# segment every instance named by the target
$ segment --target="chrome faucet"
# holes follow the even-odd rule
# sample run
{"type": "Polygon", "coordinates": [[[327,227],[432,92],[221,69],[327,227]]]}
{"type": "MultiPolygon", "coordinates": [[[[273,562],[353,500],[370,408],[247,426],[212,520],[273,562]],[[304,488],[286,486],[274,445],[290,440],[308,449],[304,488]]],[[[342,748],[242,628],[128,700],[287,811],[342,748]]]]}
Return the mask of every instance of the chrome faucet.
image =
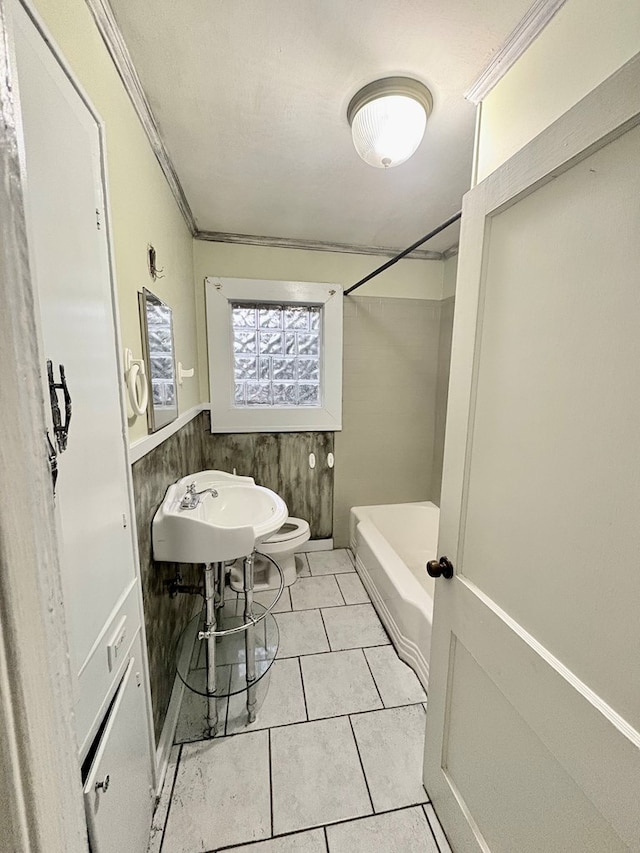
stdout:
{"type": "Polygon", "coordinates": [[[193,482],[187,486],[187,490],[180,503],[180,509],[195,509],[199,504],[201,500],[201,496],[209,492],[214,498],[219,496],[217,490],[213,488],[207,488],[200,491],[196,491],[196,484],[193,482]]]}

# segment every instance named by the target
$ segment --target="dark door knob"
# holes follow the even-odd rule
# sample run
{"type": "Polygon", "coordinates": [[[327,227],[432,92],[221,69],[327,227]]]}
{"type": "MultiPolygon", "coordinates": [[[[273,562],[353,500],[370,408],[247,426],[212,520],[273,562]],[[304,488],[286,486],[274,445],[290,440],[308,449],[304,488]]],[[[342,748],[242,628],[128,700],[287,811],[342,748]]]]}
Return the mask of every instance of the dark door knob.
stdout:
{"type": "Polygon", "coordinates": [[[442,577],[449,579],[453,577],[454,572],[454,568],[452,563],[446,556],[442,556],[439,560],[429,560],[426,567],[429,575],[434,578],[442,577]]]}

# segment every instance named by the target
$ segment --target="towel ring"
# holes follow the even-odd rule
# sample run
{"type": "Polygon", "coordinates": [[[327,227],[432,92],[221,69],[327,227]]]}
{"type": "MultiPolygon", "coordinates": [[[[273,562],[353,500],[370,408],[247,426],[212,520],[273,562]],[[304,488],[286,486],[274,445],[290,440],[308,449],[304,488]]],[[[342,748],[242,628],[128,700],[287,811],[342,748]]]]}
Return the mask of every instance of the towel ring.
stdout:
{"type": "Polygon", "coordinates": [[[140,416],[144,414],[147,408],[148,402],[148,386],[144,361],[134,359],[131,349],[125,349],[125,382],[127,389],[130,404],[135,415],[140,416]]]}

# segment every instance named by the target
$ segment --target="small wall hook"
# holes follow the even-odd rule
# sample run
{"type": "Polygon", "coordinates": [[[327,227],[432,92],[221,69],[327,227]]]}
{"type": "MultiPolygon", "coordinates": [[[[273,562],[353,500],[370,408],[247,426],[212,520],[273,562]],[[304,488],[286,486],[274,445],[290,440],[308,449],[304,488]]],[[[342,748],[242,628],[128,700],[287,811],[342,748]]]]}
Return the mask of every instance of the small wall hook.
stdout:
{"type": "Polygon", "coordinates": [[[159,268],[157,265],[156,250],[152,244],[148,244],[147,250],[148,254],[147,258],[148,260],[148,267],[150,276],[154,282],[159,278],[163,278],[163,268],[159,268]]]}
{"type": "Polygon", "coordinates": [[[192,378],[195,372],[195,368],[184,369],[181,362],[178,362],[178,381],[179,385],[183,385],[183,378],[192,378]]]}

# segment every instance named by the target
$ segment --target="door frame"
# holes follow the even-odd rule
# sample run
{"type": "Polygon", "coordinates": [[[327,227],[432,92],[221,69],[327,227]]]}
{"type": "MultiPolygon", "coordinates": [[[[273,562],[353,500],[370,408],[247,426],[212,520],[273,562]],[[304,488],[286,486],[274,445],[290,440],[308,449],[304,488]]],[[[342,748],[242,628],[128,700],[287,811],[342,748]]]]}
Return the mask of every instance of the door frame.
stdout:
{"type": "Polygon", "coordinates": [[[157,788],[157,767],[139,567],[138,543],[128,442],[126,390],[124,386],[105,148],[105,129],[102,121],[29,0],[0,0],[0,223],[3,238],[0,242],[0,287],[4,307],[0,314],[0,355],[5,381],[0,382],[0,461],[4,480],[0,492],[0,734],[0,802],[7,805],[2,817],[10,850],[40,853],[56,849],[77,853],[87,850],[87,830],[74,727],[73,686],[65,621],[59,548],[51,498],[51,481],[44,441],[46,429],[37,323],[37,289],[30,270],[21,164],[21,120],[9,6],[11,2],[22,6],[96,122],[100,141],[104,212],[118,368],[122,427],[129,498],[129,525],[135,562],[152,775],[157,788]]]}
{"type": "Polygon", "coordinates": [[[2,824],[9,850],[43,852],[54,849],[78,853],[87,850],[86,825],[73,726],[73,699],[56,532],[51,497],[51,481],[44,441],[46,426],[35,314],[35,293],[29,268],[23,191],[19,155],[19,107],[12,70],[7,0],[0,0],[0,207],[3,238],[0,242],[0,284],[3,306],[0,316],[0,352],[4,381],[0,383],[0,463],[4,475],[0,491],[0,733],[0,802],[4,803],[2,824]]]}
{"type": "MultiPolygon", "coordinates": [[[[475,411],[475,388],[482,338],[484,288],[487,260],[485,251],[493,218],[633,128],[640,125],[640,52],[470,192],[464,198],[446,432],[439,540],[439,553],[450,555],[455,565],[461,564],[475,411]]],[[[474,634],[474,642],[482,643],[483,631],[509,632],[521,642],[524,653],[546,664],[544,677],[558,681],[586,701],[579,721],[596,734],[606,722],[623,739],[640,746],[640,735],[548,651],[464,576],[456,574],[450,582],[441,581],[436,585],[425,756],[424,782],[446,830],[456,827],[462,832],[461,813],[466,821],[464,836],[457,836],[464,849],[488,850],[479,830],[446,772],[447,704],[450,658],[442,651],[450,648],[450,627],[457,624],[461,633],[474,634]],[[473,600],[486,604],[488,623],[482,631],[472,625],[473,600]]],[[[607,799],[606,784],[588,758],[572,756],[562,747],[562,731],[545,730],[543,739],[568,768],[593,773],[593,790],[588,792],[594,802],[607,799]]],[[[636,819],[624,817],[624,804],[607,803],[623,838],[634,837],[636,819]]]]}

